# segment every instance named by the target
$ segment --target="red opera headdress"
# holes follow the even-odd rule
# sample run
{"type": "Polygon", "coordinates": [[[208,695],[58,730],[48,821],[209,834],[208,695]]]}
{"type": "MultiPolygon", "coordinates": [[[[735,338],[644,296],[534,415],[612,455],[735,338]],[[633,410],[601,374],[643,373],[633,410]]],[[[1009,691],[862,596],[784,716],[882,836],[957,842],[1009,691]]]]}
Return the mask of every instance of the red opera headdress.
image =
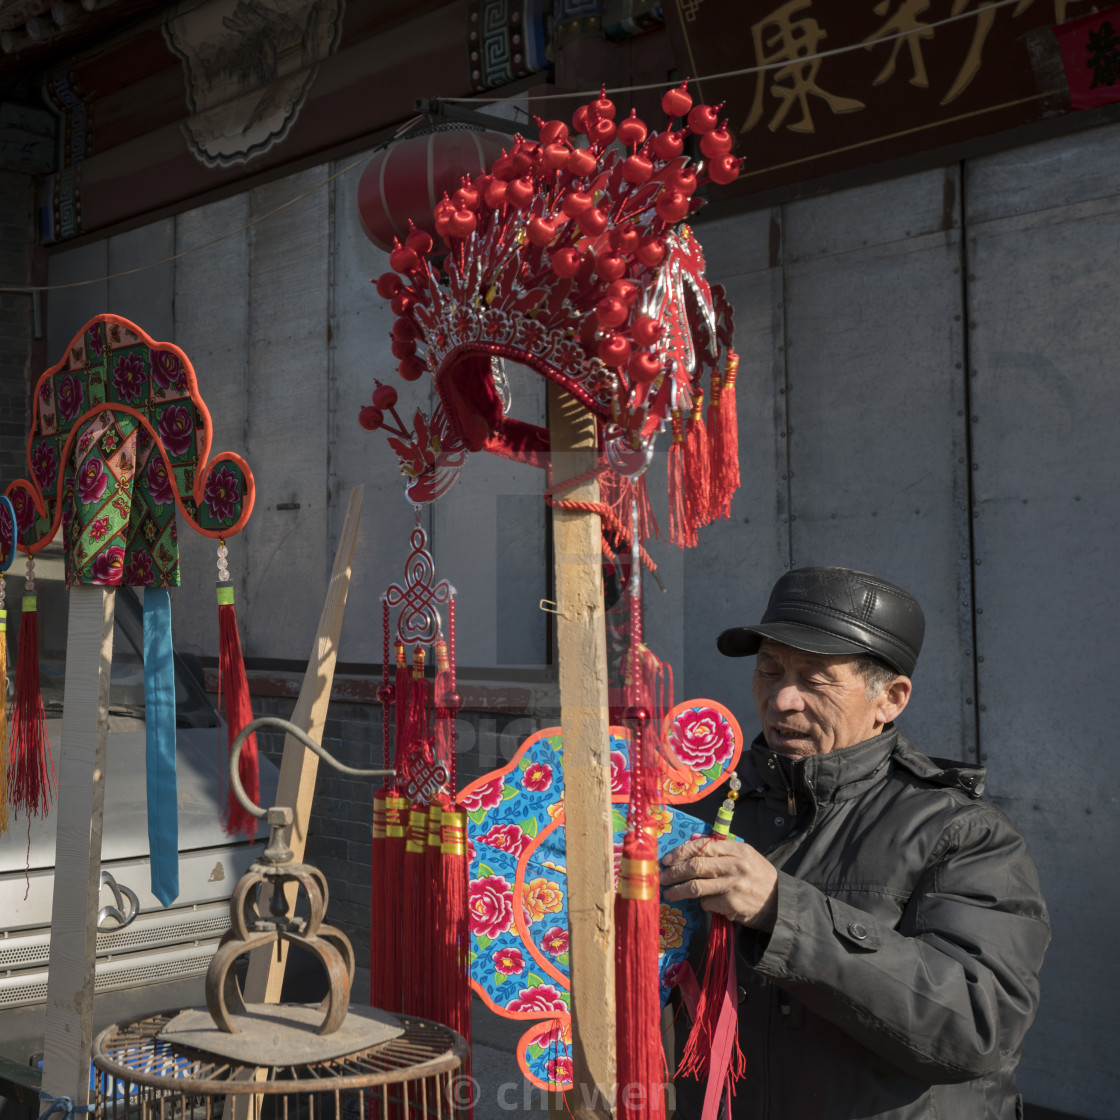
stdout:
{"type": "MultiPolygon", "coordinates": [[[[733,322],[721,287],[706,282],[701,247],[684,220],[703,203],[694,194],[706,182],[728,183],[736,177],[740,160],[730,155],[732,137],[711,106],[695,105],[683,85],[668,92],[661,101],[669,119],[661,132],[652,131],[633,113],[617,123],[615,105],[604,95],[577,110],[570,126],[556,120],[541,123],[539,143],[519,136],[486,173],[469,180],[435,206],[435,228],[449,248],[439,263],[430,234],[415,229],[389,255],[393,270],[376,280],[378,291],[394,307],[393,350],[405,381],[432,374],[439,401],[408,463],[408,448],[399,446],[412,501],[432,501],[453,484],[467,452],[483,450],[542,465],[547,459],[548,431],[509,417],[492,376],[492,359],[514,359],[559,384],[599,418],[602,451],[618,474],[633,476],[644,470],[657,432],[672,421],[677,442],[690,415],[699,418],[704,369],[713,371],[712,404],[718,398],[719,368],[730,347],[733,322]],[[698,136],[702,160],[692,165],[683,150],[688,136],[698,136]],[[583,133],[587,146],[576,146],[576,133],[583,133]]],[[[367,407],[362,419],[367,428],[381,426],[380,409],[367,407]]]]}

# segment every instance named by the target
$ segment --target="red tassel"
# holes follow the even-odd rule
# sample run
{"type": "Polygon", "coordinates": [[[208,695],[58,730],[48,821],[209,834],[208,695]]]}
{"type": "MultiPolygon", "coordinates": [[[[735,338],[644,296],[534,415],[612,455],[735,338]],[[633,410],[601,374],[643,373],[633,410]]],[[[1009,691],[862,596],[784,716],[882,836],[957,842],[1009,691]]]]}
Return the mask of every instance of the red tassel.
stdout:
{"type": "Polygon", "coordinates": [[[402,873],[401,911],[400,916],[402,931],[402,1008],[407,1015],[426,1016],[426,988],[430,966],[425,952],[431,918],[426,897],[425,856],[427,841],[428,810],[426,806],[414,803],[409,812],[402,873]]]}
{"type": "MultiPolygon", "coordinates": [[[[710,1063],[719,1017],[728,984],[728,973],[734,962],[734,933],[731,922],[723,915],[713,914],[706,952],[700,995],[693,1024],[677,1074],[705,1081],[711,1072],[719,1076],[721,1071],[711,1071],[710,1063]]],[[[728,1073],[732,1086],[746,1074],[746,1063],[738,1043],[736,1015],[735,1035],[731,1050],[731,1059],[728,1073]]]]}
{"type": "MultiPolygon", "coordinates": [[[[234,605],[232,586],[223,584],[218,587],[219,613],[219,694],[225,689],[225,712],[228,742],[231,748],[236,737],[253,717],[234,605]]],[[[250,801],[260,804],[258,751],[256,737],[253,733],[244,743],[240,753],[238,771],[242,786],[250,801]]],[[[224,826],[227,835],[254,838],[260,822],[245,810],[235,796],[231,787],[228,795],[226,820],[224,826]]]]}
{"type": "Polygon", "coordinates": [[[684,445],[683,423],[679,410],[673,409],[671,416],[672,438],[667,467],[670,522],[670,541],[679,547],[691,547],[696,543],[695,531],[691,526],[687,511],[683,457],[684,445]]]}
{"type": "Polygon", "coordinates": [[[697,391],[688,423],[684,454],[686,502],[686,514],[693,534],[712,520],[710,513],[711,498],[710,485],[710,455],[709,438],[702,411],[703,399],[702,391],[697,391]]]}
{"type": "Polygon", "coordinates": [[[665,1117],[664,1096],[665,1066],[660,1034],[661,1005],[658,975],[659,935],[659,894],[656,842],[646,830],[625,836],[615,907],[616,939],[617,1074],[616,1115],[621,1119],[661,1120],[665,1117]]]}
{"type": "Polygon", "coordinates": [[[711,458],[709,520],[729,518],[732,497],[740,485],[740,478],[735,384],[739,359],[734,351],[728,351],[722,379],[713,373],[711,402],[708,413],[711,458]]]}
{"type": "Polygon", "coordinates": [[[385,797],[385,833],[382,864],[384,893],[382,897],[373,899],[373,908],[380,911],[378,925],[381,930],[381,942],[374,942],[371,930],[371,961],[376,960],[382,988],[381,1002],[376,1005],[384,1010],[396,1013],[402,1012],[402,942],[403,882],[408,800],[391,789],[385,797]]]}
{"type": "Polygon", "coordinates": [[[7,771],[8,799],[18,818],[22,809],[29,816],[46,816],[53,798],[54,766],[45,725],[45,712],[40,690],[38,651],[38,629],[37,598],[35,594],[25,594],[22,600],[22,611],[18,643],[15,691],[12,709],[12,724],[7,771]]]}
{"type": "Polygon", "coordinates": [[[427,916],[423,932],[422,942],[424,981],[424,1017],[440,1021],[439,1005],[443,996],[440,990],[439,955],[440,927],[446,916],[443,888],[441,845],[441,825],[443,808],[439,801],[433,800],[428,809],[423,881],[424,905],[427,916]]]}

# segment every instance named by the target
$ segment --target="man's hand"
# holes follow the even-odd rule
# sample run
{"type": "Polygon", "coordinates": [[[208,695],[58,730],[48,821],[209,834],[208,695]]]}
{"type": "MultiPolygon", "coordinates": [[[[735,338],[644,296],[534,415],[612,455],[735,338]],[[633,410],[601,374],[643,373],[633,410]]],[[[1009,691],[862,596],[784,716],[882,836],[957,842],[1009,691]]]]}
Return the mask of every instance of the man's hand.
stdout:
{"type": "Polygon", "coordinates": [[[776,919],[778,875],[774,866],[754,848],[746,843],[709,837],[689,841],[663,856],[660,878],[665,900],[699,899],[704,910],[724,915],[731,920],[758,930],[772,931],[776,919]]]}

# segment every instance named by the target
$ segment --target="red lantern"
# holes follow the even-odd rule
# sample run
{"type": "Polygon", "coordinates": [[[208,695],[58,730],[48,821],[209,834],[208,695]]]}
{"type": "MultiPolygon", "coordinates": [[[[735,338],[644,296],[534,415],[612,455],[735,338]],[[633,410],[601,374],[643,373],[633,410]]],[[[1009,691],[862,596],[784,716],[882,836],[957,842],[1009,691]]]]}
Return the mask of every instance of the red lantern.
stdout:
{"type": "Polygon", "coordinates": [[[358,210],[362,229],[375,246],[387,252],[392,250],[394,236],[404,242],[409,232],[409,218],[422,230],[435,234],[433,210],[444,194],[454,195],[464,176],[474,177],[489,167],[513,143],[510,138],[487,132],[460,129],[433,133],[401,141],[374,156],[362,172],[357,191],[358,210]]]}

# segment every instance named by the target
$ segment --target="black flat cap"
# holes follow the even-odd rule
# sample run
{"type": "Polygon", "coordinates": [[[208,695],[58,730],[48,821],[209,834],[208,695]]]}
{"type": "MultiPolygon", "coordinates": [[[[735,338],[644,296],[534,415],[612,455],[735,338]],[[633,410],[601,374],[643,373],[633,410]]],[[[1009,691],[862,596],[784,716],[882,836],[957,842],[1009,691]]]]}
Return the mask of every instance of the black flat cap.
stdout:
{"type": "Polygon", "coordinates": [[[758,625],[732,628],[720,633],[716,647],[726,656],[744,656],[756,653],[764,637],[807,652],[832,655],[873,654],[904,675],[911,677],[924,637],[924,615],[917,601],[900,587],[872,575],[841,567],[809,567],[792,570],[781,577],[775,585],[762,620],[758,625]]]}

